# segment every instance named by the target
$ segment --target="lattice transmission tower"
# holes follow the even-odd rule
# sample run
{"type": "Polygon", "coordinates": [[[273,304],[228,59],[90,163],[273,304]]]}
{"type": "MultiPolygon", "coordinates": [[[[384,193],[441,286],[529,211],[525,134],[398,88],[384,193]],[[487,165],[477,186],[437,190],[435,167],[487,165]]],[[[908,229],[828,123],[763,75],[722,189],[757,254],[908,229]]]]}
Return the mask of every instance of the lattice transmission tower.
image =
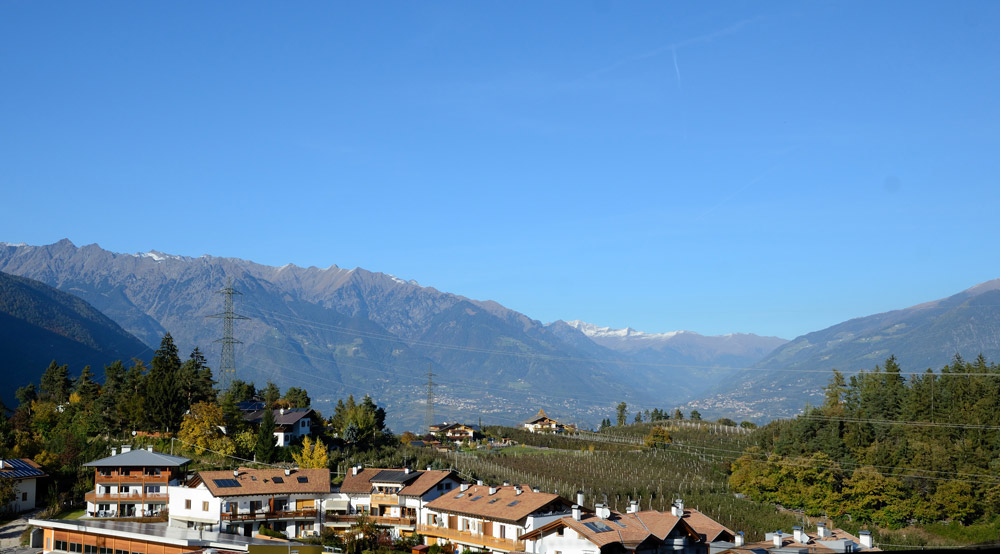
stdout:
{"type": "Polygon", "coordinates": [[[223,319],[223,337],[213,342],[222,344],[219,378],[221,390],[225,391],[235,377],[236,367],[234,345],[243,343],[234,337],[234,320],[247,320],[251,318],[234,313],[234,295],[243,294],[233,288],[232,278],[228,278],[226,287],[215,293],[224,295],[224,312],[206,317],[223,319]]]}
{"type": "Polygon", "coordinates": [[[434,419],[434,406],[433,383],[432,379],[433,375],[430,364],[429,363],[427,376],[428,378],[426,403],[425,420],[425,433],[430,431],[430,427],[435,424],[434,419]]]}

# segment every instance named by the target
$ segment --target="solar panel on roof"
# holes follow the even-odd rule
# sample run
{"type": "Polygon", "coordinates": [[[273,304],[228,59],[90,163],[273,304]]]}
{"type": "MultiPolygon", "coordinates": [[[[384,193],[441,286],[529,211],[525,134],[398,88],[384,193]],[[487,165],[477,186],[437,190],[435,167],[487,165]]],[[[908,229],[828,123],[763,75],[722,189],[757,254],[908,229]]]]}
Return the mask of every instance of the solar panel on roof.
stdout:
{"type": "Polygon", "coordinates": [[[298,476],[296,480],[300,483],[308,483],[308,477],[306,476],[298,476]]]}
{"type": "Polygon", "coordinates": [[[224,488],[241,487],[241,484],[235,479],[212,479],[215,485],[220,488],[224,488]]]}
{"type": "Polygon", "coordinates": [[[588,528],[595,532],[600,533],[605,532],[612,531],[611,527],[603,523],[599,522],[584,522],[583,524],[588,528]]]}
{"type": "Polygon", "coordinates": [[[275,483],[282,484],[284,482],[282,477],[275,477],[271,480],[275,483]]]}

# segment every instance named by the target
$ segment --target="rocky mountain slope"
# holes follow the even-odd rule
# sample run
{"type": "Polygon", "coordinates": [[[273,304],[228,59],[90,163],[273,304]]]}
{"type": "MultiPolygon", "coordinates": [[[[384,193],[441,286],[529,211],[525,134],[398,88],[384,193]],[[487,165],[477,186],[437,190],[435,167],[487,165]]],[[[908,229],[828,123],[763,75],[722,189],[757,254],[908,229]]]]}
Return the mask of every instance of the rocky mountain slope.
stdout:
{"type": "Polygon", "coordinates": [[[717,388],[708,398],[690,404],[704,413],[736,413],[747,418],[766,419],[797,414],[807,403],[815,405],[821,402],[823,388],[828,382],[833,368],[847,374],[872,369],[893,354],[904,372],[922,372],[929,368],[937,370],[952,360],[957,353],[969,361],[981,353],[990,361],[1000,360],[1000,279],[986,282],[946,298],[894,311],[853,319],[797,338],[778,348],[762,359],[749,371],[738,374],[731,382],[717,388]]]}
{"type": "MultiPolygon", "coordinates": [[[[689,398],[693,390],[687,366],[654,351],[625,352],[600,345],[579,330],[560,322],[548,326],[490,301],[476,301],[364,269],[273,267],[233,258],[171,256],[157,251],[141,254],[118,254],[93,245],[78,247],[64,240],[47,246],[0,244],[0,270],[36,279],[83,298],[151,346],[156,346],[164,333],[170,331],[183,354],[198,346],[218,365],[218,351],[212,343],[222,335],[221,321],[207,317],[222,311],[222,296],[216,293],[231,279],[238,292],[236,311],[251,318],[236,324],[238,377],[263,384],[270,379],[280,386],[306,386],[322,411],[341,396],[370,394],[387,409],[397,429],[418,429],[424,418],[427,371],[435,373],[435,419],[476,419],[513,425],[544,407],[549,415],[590,425],[613,413],[614,405],[623,400],[633,405],[670,407],[689,398]]],[[[728,365],[690,346],[687,356],[702,365],[728,365]]]]}
{"type": "Polygon", "coordinates": [[[41,375],[52,360],[68,364],[72,375],[78,374],[85,365],[90,365],[99,379],[103,372],[104,365],[116,360],[149,359],[153,351],[106,316],[77,296],[57,290],[41,282],[0,272],[0,375],[0,380],[5,384],[0,390],[0,399],[9,406],[15,406],[14,393],[17,388],[33,382],[37,385],[41,375]]]}

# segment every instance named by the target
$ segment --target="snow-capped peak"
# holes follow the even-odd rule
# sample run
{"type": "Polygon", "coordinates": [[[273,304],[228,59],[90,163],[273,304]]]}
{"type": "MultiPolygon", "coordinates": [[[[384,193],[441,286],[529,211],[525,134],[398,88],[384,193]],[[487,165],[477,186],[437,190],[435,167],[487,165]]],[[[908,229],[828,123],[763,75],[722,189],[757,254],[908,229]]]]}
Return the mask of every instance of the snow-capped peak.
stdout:
{"type": "Polygon", "coordinates": [[[646,333],[627,327],[623,329],[614,329],[610,327],[600,327],[596,325],[578,320],[565,322],[570,326],[580,331],[589,337],[608,337],[648,339],[668,339],[687,331],[680,330],[664,333],[646,333]]]}

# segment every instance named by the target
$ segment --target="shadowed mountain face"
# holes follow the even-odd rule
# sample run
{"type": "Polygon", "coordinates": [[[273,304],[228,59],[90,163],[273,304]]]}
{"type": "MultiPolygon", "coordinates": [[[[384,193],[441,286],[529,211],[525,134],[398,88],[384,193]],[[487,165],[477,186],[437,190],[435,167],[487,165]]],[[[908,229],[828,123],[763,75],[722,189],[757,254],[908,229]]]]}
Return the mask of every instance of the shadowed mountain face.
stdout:
{"type": "Polygon", "coordinates": [[[38,281],[0,272],[0,355],[3,361],[0,365],[0,378],[4,385],[0,390],[0,399],[9,406],[15,406],[14,393],[17,388],[33,382],[37,385],[42,374],[53,359],[70,366],[71,374],[79,374],[85,365],[90,365],[98,380],[103,375],[103,366],[116,360],[129,360],[134,357],[149,359],[153,351],[113,321],[77,296],[60,291],[38,281]]]}
{"type": "MultiPolygon", "coordinates": [[[[66,239],[48,246],[0,245],[0,270],[33,278],[83,298],[149,345],[155,346],[168,330],[184,355],[198,345],[217,366],[219,350],[212,343],[222,336],[222,321],[207,317],[222,312],[223,296],[217,293],[231,279],[238,292],[236,311],[252,319],[236,322],[237,378],[307,388],[319,409],[327,412],[338,397],[369,394],[386,409],[396,430],[420,428],[425,416],[428,369],[434,373],[435,420],[481,419],[488,423],[516,424],[542,407],[556,418],[590,425],[614,413],[614,406],[623,399],[632,405],[670,407],[709,385],[704,376],[691,378],[687,361],[678,362],[673,351],[626,352],[602,346],[577,329],[560,322],[548,326],[490,301],[476,301],[363,269],[272,267],[232,258],[172,256],[157,252],[136,255],[111,253],[94,244],[78,248],[66,239]]],[[[729,365],[690,345],[677,349],[700,366],[729,365]]],[[[753,363],[739,356],[737,366],[753,363]]]]}
{"type": "Polygon", "coordinates": [[[822,389],[829,382],[832,368],[849,375],[861,370],[870,370],[893,354],[904,372],[922,372],[929,368],[936,370],[951,362],[957,353],[969,361],[982,353],[988,360],[1000,360],[1000,280],[993,280],[976,286],[947,298],[907,308],[850,320],[797,338],[778,348],[757,363],[753,370],[742,373],[732,383],[717,388],[709,398],[690,404],[705,413],[737,413],[743,417],[762,420],[795,415],[807,404],[816,405],[822,403],[822,389]]]}

